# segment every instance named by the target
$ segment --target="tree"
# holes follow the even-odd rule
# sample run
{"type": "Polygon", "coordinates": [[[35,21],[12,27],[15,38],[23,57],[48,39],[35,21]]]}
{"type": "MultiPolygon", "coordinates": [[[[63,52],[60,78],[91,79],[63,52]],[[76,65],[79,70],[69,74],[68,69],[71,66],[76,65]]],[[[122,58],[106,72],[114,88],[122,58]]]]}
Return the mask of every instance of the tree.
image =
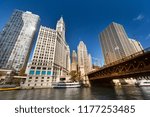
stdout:
{"type": "Polygon", "coordinates": [[[71,75],[71,80],[74,81],[80,81],[80,72],[75,71],[71,71],[69,74],[71,75]]]}
{"type": "Polygon", "coordinates": [[[26,76],[25,71],[26,70],[24,66],[20,71],[18,75],[22,76],[26,76]]]}

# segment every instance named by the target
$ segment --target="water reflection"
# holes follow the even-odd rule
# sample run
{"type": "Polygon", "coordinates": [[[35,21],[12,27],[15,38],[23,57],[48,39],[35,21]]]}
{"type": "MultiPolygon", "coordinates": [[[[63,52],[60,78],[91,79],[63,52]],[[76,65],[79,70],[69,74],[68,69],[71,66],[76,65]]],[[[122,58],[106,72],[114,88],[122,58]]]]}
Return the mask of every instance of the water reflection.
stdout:
{"type": "Polygon", "coordinates": [[[146,99],[150,99],[150,87],[144,87],[126,86],[116,86],[114,87],[100,87],[82,88],[76,88],[58,89],[42,89],[24,90],[5,91],[1,91],[0,94],[0,99],[9,100],[65,100],[63,99],[68,100],[117,100],[115,99],[124,100],[130,99],[137,100],[146,99]]]}
{"type": "Polygon", "coordinates": [[[141,92],[139,87],[131,86],[115,86],[114,89],[116,94],[116,98],[118,99],[122,99],[125,100],[123,99],[127,100],[129,99],[133,100],[137,100],[144,99],[142,92],[141,92]]]}
{"type": "Polygon", "coordinates": [[[143,95],[144,99],[150,99],[150,87],[146,87],[148,86],[144,87],[141,87],[140,89],[143,95]]]}

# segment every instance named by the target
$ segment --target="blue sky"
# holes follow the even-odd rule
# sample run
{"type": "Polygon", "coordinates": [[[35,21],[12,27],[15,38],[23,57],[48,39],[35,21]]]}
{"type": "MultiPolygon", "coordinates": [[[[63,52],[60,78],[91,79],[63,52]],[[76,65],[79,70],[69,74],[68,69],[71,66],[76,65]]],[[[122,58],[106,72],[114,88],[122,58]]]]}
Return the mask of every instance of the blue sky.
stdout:
{"type": "Polygon", "coordinates": [[[0,0],[0,31],[8,20],[12,13],[14,9],[19,9],[25,11],[27,10],[39,15],[41,20],[40,24],[51,28],[55,28],[56,23],[60,16],[63,16],[66,26],[66,40],[70,47],[72,53],[73,48],[76,50],[80,40],[84,41],[87,46],[89,54],[91,52],[92,57],[99,58],[102,62],[103,59],[99,42],[98,36],[101,31],[105,28],[113,21],[119,23],[123,25],[129,37],[134,38],[141,42],[144,48],[150,47],[150,9],[149,4],[150,6],[150,0],[0,0]]]}

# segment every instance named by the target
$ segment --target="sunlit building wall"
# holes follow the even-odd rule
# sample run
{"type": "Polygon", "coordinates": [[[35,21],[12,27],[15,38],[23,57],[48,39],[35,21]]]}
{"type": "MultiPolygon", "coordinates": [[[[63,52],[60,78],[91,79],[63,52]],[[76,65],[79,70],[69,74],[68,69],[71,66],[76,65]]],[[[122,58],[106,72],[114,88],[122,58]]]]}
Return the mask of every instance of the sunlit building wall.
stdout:
{"type": "Polygon", "coordinates": [[[92,68],[90,67],[92,66],[91,63],[91,57],[92,56],[88,55],[87,48],[83,41],[80,41],[80,42],[77,49],[78,51],[78,70],[80,71],[81,75],[85,75],[86,73],[90,72],[92,68]]]}
{"type": "Polygon", "coordinates": [[[37,28],[39,23],[39,16],[31,13],[31,12],[28,11],[24,12],[19,10],[15,10],[10,18],[8,22],[5,26],[0,34],[0,68],[12,69],[17,71],[18,73],[21,69],[25,69],[28,59],[31,48],[32,42],[37,28]]]}
{"type": "Polygon", "coordinates": [[[91,71],[93,69],[92,64],[92,58],[90,53],[88,56],[88,65],[89,63],[88,71],[91,71]]]}
{"type": "Polygon", "coordinates": [[[54,82],[58,82],[59,80],[59,78],[63,77],[65,78],[68,74],[70,70],[70,49],[65,40],[64,35],[65,34],[64,31],[64,22],[62,16],[61,18],[58,22],[56,28],[56,30],[42,26],[40,28],[37,40],[35,47],[34,52],[31,63],[31,65],[29,65],[29,72],[28,76],[24,85],[24,87],[32,87],[36,88],[51,87],[52,83],[54,82]]]}
{"type": "Polygon", "coordinates": [[[134,48],[135,52],[133,54],[137,52],[139,52],[143,50],[143,48],[140,42],[134,39],[129,38],[130,43],[131,43],[134,48]]]}
{"type": "Polygon", "coordinates": [[[125,30],[122,25],[112,22],[114,23],[112,23],[105,29],[100,33],[100,40],[103,54],[105,62],[105,64],[108,64],[123,58],[124,57],[128,56],[134,53],[135,52],[137,51],[135,49],[128,38],[127,34],[126,34],[125,30]]]}
{"type": "Polygon", "coordinates": [[[72,58],[71,71],[77,71],[77,54],[75,50],[73,50],[72,54],[72,58]]]}

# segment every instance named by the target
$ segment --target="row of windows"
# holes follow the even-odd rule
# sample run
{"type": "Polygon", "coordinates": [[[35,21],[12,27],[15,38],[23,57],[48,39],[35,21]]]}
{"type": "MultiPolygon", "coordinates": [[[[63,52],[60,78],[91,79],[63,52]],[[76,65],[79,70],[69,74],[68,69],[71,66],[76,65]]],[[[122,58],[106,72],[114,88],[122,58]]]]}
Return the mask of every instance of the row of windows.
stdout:
{"type": "Polygon", "coordinates": [[[51,56],[39,57],[39,59],[38,59],[38,56],[34,56],[34,58],[33,61],[40,61],[41,60],[41,63],[43,61],[43,58],[44,60],[48,60],[49,59],[49,60],[53,60],[53,55],[50,55],[51,56]],[[37,58],[37,59],[36,59],[37,58]],[[38,60],[37,59],[38,59],[38,60]]]}
{"type": "MultiPolygon", "coordinates": [[[[44,82],[44,80],[39,80],[41,81],[37,80],[28,80],[28,82],[44,82]]],[[[51,80],[46,80],[46,82],[49,82],[51,80]]]]}
{"type": "Polygon", "coordinates": [[[33,79],[39,80],[38,79],[40,80],[41,79],[47,78],[45,79],[50,79],[50,77],[29,77],[30,80],[33,79]]]}
{"type": "Polygon", "coordinates": [[[38,59],[34,59],[39,57],[34,56],[33,62],[51,62],[53,59],[54,58],[44,57],[38,59]],[[44,58],[44,59],[43,60],[43,58],[44,58]]]}
{"type": "MultiPolygon", "coordinates": [[[[36,84],[35,82],[34,86],[43,86],[45,85],[43,83],[39,84],[40,83],[36,84]]],[[[28,86],[33,86],[32,84],[28,84],[28,86]]],[[[46,84],[49,85],[49,83],[46,84]]]]}
{"type": "Polygon", "coordinates": [[[36,48],[35,53],[35,54],[44,53],[54,52],[54,48],[53,50],[51,49],[46,49],[48,48],[44,49],[39,50],[41,49],[40,48],[36,48]]]}
{"type": "Polygon", "coordinates": [[[45,59],[49,59],[53,58],[53,53],[51,53],[48,55],[45,54],[45,56],[40,54],[41,55],[34,55],[34,59],[35,58],[39,59],[38,58],[41,60],[45,59]]]}
{"type": "Polygon", "coordinates": [[[32,65],[38,65],[43,66],[41,65],[46,66],[52,66],[52,63],[44,63],[32,62],[32,65]]]}
{"type": "Polygon", "coordinates": [[[51,71],[47,71],[43,70],[42,71],[40,70],[36,70],[36,71],[31,69],[29,73],[29,75],[52,75],[52,72],[51,71]]]}
{"type": "Polygon", "coordinates": [[[53,38],[54,40],[55,36],[49,36],[45,35],[41,35],[39,36],[46,40],[49,39],[53,38]]]}
{"type": "Polygon", "coordinates": [[[48,44],[54,42],[55,42],[56,38],[55,40],[55,37],[47,38],[43,37],[39,37],[38,39],[38,43],[42,44],[43,43],[47,43],[48,44]]]}
{"type": "Polygon", "coordinates": [[[47,70],[45,69],[51,70],[51,68],[49,66],[48,68],[44,67],[36,67],[32,66],[31,69],[35,69],[42,70],[40,69],[47,70]]]}
{"type": "Polygon", "coordinates": [[[48,35],[47,33],[47,35],[40,33],[39,32],[39,37],[42,38],[46,38],[44,39],[49,38],[50,39],[51,38],[55,38],[56,37],[55,33],[54,35],[48,35]]]}
{"type": "Polygon", "coordinates": [[[40,32],[40,34],[46,34],[51,35],[55,35],[56,33],[49,30],[43,29],[41,29],[40,32]]]}
{"type": "Polygon", "coordinates": [[[40,45],[45,45],[43,46],[48,45],[49,46],[54,44],[55,42],[56,41],[49,42],[45,43],[47,42],[40,43],[42,42],[40,40],[37,44],[37,46],[40,45]]]}
{"type": "Polygon", "coordinates": [[[35,54],[38,54],[39,56],[39,54],[43,56],[46,52],[47,57],[49,53],[50,54],[53,54],[54,50],[50,50],[52,51],[45,51],[35,52],[35,54]]]}
{"type": "Polygon", "coordinates": [[[42,47],[40,46],[45,47],[47,48],[48,47],[54,46],[55,42],[49,42],[45,43],[41,43],[43,44],[37,43],[37,46],[42,47]]]}
{"type": "Polygon", "coordinates": [[[35,49],[36,53],[38,51],[54,51],[54,46],[50,47],[46,46],[48,47],[42,47],[44,46],[40,47],[42,46],[36,46],[36,51],[35,49]]]}

